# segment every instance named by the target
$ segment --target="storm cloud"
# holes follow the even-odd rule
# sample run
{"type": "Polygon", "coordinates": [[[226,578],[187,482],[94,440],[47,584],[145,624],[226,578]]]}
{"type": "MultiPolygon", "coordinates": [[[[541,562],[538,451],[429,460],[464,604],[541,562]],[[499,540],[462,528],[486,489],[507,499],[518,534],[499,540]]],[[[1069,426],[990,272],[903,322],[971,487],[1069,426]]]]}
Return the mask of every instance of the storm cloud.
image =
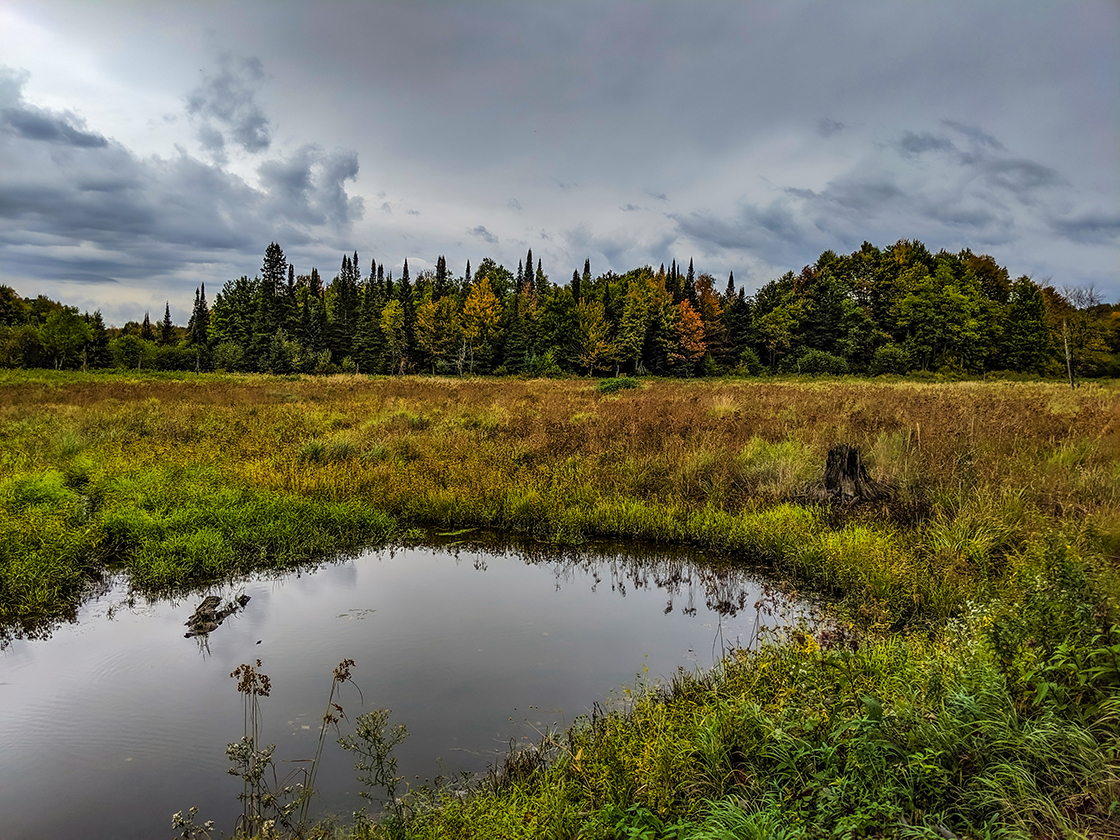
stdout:
{"type": "Polygon", "coordinates": [[[259,58],[247,57],[236,61],[229,53],[223,53],[218,59],[219,67],[214,73],[204,73],[202,82],[186,96],[187,113],[197,122],[198,137],[203,147],[213,154],[216,160],[225,162],[227,144],[231,142],[247,153],[255,154],[268,150],[272,140],[272,126],[256,99],[256,87],[264,78],[263,64],[259,58]]]}
{"type": "MultiPolygon", "coordinates": [[[[6,163],[0,186],[0,244],[6,275],[44,276],[62,282],[132,286],[162,281],[171,284],[167,292],[204,280],[214,264],[237,263],[259,250],[259,243],[280,236],[295,244],[314,243],[319,237],[343,233],[362,215],[362,198],[348,196],[344,185],[358,175],[357,154],[351,151],[326,152],[309,144],[288,157],[265,160],[259,165],[259,184],[252,185],[236,174],[181,151],[169,157],[140,157],[120,144],[85,130],[74,115],[29,105],[22,94],[29,77],[8,70],[0,84],[6,131],[0,133],[0,156],[6,163]]],[[[254,270],[251,262],[242,273],[254,270]]]]}

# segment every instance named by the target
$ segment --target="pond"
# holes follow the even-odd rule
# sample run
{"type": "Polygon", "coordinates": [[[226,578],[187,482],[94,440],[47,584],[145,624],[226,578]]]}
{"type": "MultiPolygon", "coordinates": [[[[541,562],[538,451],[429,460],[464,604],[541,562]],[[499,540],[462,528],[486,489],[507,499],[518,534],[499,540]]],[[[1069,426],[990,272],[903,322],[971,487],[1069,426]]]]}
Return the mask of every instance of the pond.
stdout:
{"type": "MultiPolygon", "coordinates": [[[[396,751],[400,772],[411,784],[485,770],[517,742],[537,741],[544,731],[564,728],[597,703],[624,702],[625,687],[669,678],[679,669],[709,668],[728,645],[749,646],[760,631],[797,611],[747,571],[683,552],[606,544],[574,551],[445,541],[441,544],[378,550],[277,579],[258,577],[177,600],[136,601],[120,582],[82,608],[76,623],[58,628],[48,639],[12,641],[0,654],[0,810],[7,839],[106,835],[121,839],[172,837],[171,814],[192,806],[228,835],[240,810],[239,780],[227,774],[226,745],[243,735],[242,701],[230,674],[241,663],[261,661],[260,671],[271,677],[271,695],[261,699],[264,743],[275,743],[280,772],[305,766],[294,761],[313,757],[335,665],[353,658],[353,677],[363,694],[347,685],[340,700],[349,720],[378,706],[392,709],[391,723],[405,723],[410,735],[396,751]],[[243,593],[251,599],[207,636],[186,638],[184,624],[207,593],[230,599],[243,593]],[[760,601],[781,606],[776,614],[755,606],[760,601]]],[[[347,815],[362,806],[352,756],[339,748],[331,734],[320,769],[314,811],[347,815]]]]}

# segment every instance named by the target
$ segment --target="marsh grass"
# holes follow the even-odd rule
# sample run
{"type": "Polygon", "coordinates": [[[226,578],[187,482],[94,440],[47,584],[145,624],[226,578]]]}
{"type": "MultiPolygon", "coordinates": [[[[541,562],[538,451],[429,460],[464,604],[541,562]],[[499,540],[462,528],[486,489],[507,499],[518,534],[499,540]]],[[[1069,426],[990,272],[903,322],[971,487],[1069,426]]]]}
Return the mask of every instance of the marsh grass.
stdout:
{"type": "Polygon", "coordinates": [[[546,733],[533,766],[462,795],[443,789],[413,791],[391,825],[357,820],[353,836],[454,837],[723,837],[880,836],[921,837],[1118,836],[1120,711],[1120,575],[1120,405],[1115,384],[1091,384],[1075,392],[1038,382],[781,381],[642,382],[642,388],[606,395],[582,381],[332,377],[313,380],[239,376],[136,376],[0,372],[0,619],[9,629],[67,616],[107,563],[123,563],[137,589],[156,591],[264,568],[282,568],[386,538],[394,528],[496,528],[559,544],[604,537],[694,545],[732,561],[757,564],[798,587],[832,595],[836,614],[824,630],[803,630],[749,653],[734,653],[719,670],[634,688],[624,705],[597,712],[563,733],[546,733]],[[849,509],[809,504],[806,486],[819,479],[829,446],[839,441],[861,445],[875,477],[893,488],[891,500],[849,509]]]}
{"type": "Polygon", "coordinates": [[[494,527],[564,544],[602,536],[693,543],[769,567],[801,584],[848,599],[853,611],[889,617],[893,626],[952,614],[962,602],[999,586],[1007,556],[1043,532],[1073,520],[1090,524],[1091,539],[1109,541],[1120,525],[1120,414],[1114,388],[1095,384],[1071,393],[1045,383],[959,383],[775,381],[682,382],[646,380],[620,398],[606,398],[580,381],[334,377],[310,379],[220,375],[137,376],[16,371],[0,373],[0,472],[10,533],[2,572],[5,620],[36,615],[53,599],[60,615],[72,609],[83,581],[109,560],[125,562],[138,586],[154,589],[298,561],[383,538],[393,526],[494,527]],[[809,505],[803,489],[820,475],[828,447],[840,440],[862,445],[875,476],[897,490],[889,503],[848,511],[809,505]],[[39,558],[56,552],[67,559],[44,579],[39,558]],[[47,494],[36,505],[21,501],[27,493],[47,494]]]}
{"type": "Polygon", "coordinates": [[[1091,564],[1060,542],[1020,557],[1003,600],[966,609],[931,633],[887,637],[830,622],[777,635],[756,651],[734,651],[717,670],[677,674],[668,681],[636,687],[619,706],[596,709],[566,731],[545,734],[529,772],[492,774],[468,798],[442,790],[421,790],[404,801],[408,818],[390,834],[377,824],[361,824],[354,836],[426,838],[467,836],[608,838],[943,837],[1113,836],[1120,828],[1120,760],[1115,741],[1120,674],[1112,649],[1120,638],[1116,612],[1087,572],[1091,564]],[[1095,666],[1078,672],[1066,661],[1076,638],[1095,666]]]}

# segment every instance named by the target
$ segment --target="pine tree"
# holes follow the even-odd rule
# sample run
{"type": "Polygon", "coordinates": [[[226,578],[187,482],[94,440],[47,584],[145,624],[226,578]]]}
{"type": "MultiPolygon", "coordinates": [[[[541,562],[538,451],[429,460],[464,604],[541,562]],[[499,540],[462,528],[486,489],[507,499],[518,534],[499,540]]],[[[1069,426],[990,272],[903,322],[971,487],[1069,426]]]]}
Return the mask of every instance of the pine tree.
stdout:
{"type": "Polygon", "coordinates": [[[265,286],[270,298],[274,298],[281,293],[288,274],[288,266],[283,251],[277,243],[272,242],[266,249],[262,266],[262,282],[265,286]]]}
{"type": "Polygon", "coordinates": [[[85,320],[89,329],[89,337],[85,352],[84,363],[87,368],[101,368],[109,365],[109,356],[108,349],[109,339],[100,310],[96,310],[92,315],[86,313],[85,320]]]}
{"type": "Polygon", "coordinates": [[[380,373],[384,370],[387,347],[381,327],[382,311],[384,307],[383,286],[370,283],[366,286],[361,296],[361,302],[355,335],[353,342],[353,357],[358,366],[359,371],[369,374],[380,373]]]}
{"type": "Polygon", "coordinates": [[[698,299],[693,261],[690,257],[689,265],[683,290],[683,297],[689,301],[694,311],[698,309],[698,299]]]}
{"type": "Polygon", "coordinates": [[[576,303],[580,300],[581,284],[581,279],[578,270],[573,270],[571,285],[571,287],[573,298],[576,303]]]}
{"type": "Polygon", "coordinates": [[[150,320],[149,313],[146,311],[141,327],[140,336],[144,341],[152,341],[154,336],[153,329],[150,320]]]}
{"type": "Polygon", "coordinates": [[[174,336],[174,329],[169,309],[169,302],[165,302],[165,314],[163,319],[160,324],[160,330],[159,343],[165,346],[170,344],[174,336]]]}
{"type": "Polygon", "coordinates": [[[408,265],[406,259],[403,266],[401,279],[397,285],[394,297],[401,304],[401,312],[403,335],[403,343],[400,349],[404,360],[402,371],[416,361],[412,358],[415,354],[416,346],[415,328],[416,324],[416,310],[412,285],[410,281],[408,265]]]}
{"type": "Polygon", "coordinates": [[[724,294],[724,304],[725,306],[731,302],[735,296],[735,286],[733,272],[732,270],[729,274],[727,285],[724,294]]]}
{"type": "Polygon", "coordinates": [[[196,291],[195,301],[187,333],[187,344],[201,348],[209,345],[209,309],[205,294],[205,283],[196,291]]]}
{"type": "Polygon", "coordinates": [[[535,283],[537,298],[542,301],[547,293],[549,288],[548,276],[544,274],[541,260],[538,259],[535,277],[535,283]]]}

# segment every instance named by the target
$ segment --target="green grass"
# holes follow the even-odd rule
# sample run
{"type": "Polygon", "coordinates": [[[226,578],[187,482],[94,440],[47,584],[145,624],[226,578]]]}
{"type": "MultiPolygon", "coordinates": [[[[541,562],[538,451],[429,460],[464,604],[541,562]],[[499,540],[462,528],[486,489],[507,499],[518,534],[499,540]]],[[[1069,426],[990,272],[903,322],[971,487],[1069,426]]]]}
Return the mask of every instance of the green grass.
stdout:
{"type": "Polygon", "coordinates": [[[0,372],[0,629],[35,633],[73,615],[87,589],[112,570],[123,569],[136,590],[159,593],[261,570],[284,570],[420,527],[502,529],[561,545],[607,537],[693,545],[832,599],[832,621],[734,656],[710,673],[680,675],[669,685],[631,686],[618,704],[545,739],[537,757],[519,757],[465,797],[443,788],[410,792],[397,819],[356,822],[343,833],[382,837],[947,837],[1120,837],[1120,429],[1116,383],[1087,385],[1075,392],[1048,383],[779,380],[695,382],[652,380],[600,390],[581,381],[335,377],[325,378],[0,372]],[[830,444],[860,444],[874,476],[894,491],[886,502],[845,510],[811,502],[830,444]]]}

